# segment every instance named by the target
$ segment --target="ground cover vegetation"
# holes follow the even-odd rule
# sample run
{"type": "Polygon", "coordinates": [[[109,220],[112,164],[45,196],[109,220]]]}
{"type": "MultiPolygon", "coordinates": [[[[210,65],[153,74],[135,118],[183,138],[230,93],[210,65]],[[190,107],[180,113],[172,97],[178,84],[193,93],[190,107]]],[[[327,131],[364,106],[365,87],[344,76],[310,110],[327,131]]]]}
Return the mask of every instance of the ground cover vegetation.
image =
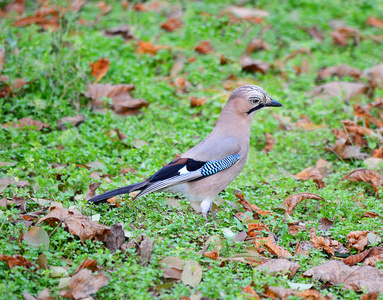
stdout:
{"type": "Polygon", "coordinates": [[[0,5],[0,282],[1,299],[235,299],[378,299],[383,293],[382,199],[383,126],[382,1],[357,1],[158,1],[144,2],[112,1],[2,1],[0,5]],[[251,150],[247,165],[238,178],[221,194],[207,223],[184,198],[168,194],[153,194],[133,202],[133,195],[114,198],[101,206],[91,207],[85,203],[94,194],[140,181],[193,146],[210,132],[230,92],[242,84],[258,84],[283,105],[282,109],[263,111],[256,115],[252,127],[251,150]]]}

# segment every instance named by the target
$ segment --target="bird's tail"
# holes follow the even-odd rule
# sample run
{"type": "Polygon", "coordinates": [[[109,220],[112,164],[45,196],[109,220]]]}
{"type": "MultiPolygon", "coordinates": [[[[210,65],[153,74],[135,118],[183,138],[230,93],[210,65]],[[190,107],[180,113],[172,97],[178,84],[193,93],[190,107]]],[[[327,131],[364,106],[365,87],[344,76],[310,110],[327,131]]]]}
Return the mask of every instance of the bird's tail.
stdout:
{"type": "Polygon", "coordinates": [[[146,181],[142,181],[144,182],[141,182],[130,185],[113,190],[104,193],[96,196],[88,200],[88,203],[100,204],[113,197],[117,195],[126,194],[135,191],[143,189],[146,185],[146,181]]]}

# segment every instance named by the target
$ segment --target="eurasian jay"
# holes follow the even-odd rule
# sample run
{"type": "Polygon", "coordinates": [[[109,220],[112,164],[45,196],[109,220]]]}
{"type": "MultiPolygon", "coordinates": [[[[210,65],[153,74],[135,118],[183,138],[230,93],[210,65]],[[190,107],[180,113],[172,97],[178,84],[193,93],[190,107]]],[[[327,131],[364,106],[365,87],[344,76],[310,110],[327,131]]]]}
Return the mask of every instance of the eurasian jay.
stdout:
{"type": "Polygon", "coordinates": [[[101,203],[114,196],[135,191],[140,191],[133,199],[137,199],[152,192],[168,191],[185,195],[191,201],[200,201],[202,214],[206,218],[215,197],[236,178],[245,166],[249,150],[250,134],[251,123],[255,113],[266,107],[279,107],[283,105],[272,99],[261,87],[253,85],[244,85],[235,89],[230,96],[219,117],[215,127],[209,135],[201,142],[162,168],[153,175],[144,181],[109,191],[92,198],[88,201],[96,204],[101,203]]]}

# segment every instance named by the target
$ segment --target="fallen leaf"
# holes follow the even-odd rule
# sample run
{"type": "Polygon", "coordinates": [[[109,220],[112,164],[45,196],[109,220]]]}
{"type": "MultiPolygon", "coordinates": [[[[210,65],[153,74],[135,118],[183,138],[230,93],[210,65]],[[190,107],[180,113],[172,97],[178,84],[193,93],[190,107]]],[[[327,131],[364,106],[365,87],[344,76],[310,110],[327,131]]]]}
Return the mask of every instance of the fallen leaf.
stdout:
{"type": "Polygon", "coordinates": [[[382,88],[383,86],[383,63],[380,64],[375,66],[374,66],[369,69],[368,68],[365,72],[367,78],[369,79],[373,86],[377,87],[378,88],[382,88]]]}
{"type": "Polygon", "coordinates": [[[266,145],[264,149],[262,151],[266,154],[267,154],[271,151],[272,151],[273,148],[275,144],[275,139],[271,134],[267,133],[266,134],[266,145]]]}
{"type": "Polygon", "coordinates": [[[294,235],[298,233],[299,231],[304,229],[304,227],[299,225],[289,223],[288,226],[288,228],[289,234],[294,235]]]}
{"type": "Polygon", "coordinates": [[[328,125],[324,124],[320,124],[318,125],[313,123],[309,117],[305,115],[302,115],[300,119],[295,123],[294,124],[295,127],[297,127],[301,128],[306,131],[313,131],[319,129],[328,127],[328,125]]]}
{"type": "Polygon", "coordinates": [[[38,258],[35,262],[40,268],[45,270],[48,269],[48,265],[47,256],[45,254],[41,253],[42,254],[39,254],[38,258]]]}
{"type": "Polygon", "coordinates": [[[96,190],[100,187],[101,183],[99,182],[93,182],[95,183],[91,183],[89,186],[85,196],[84,199],[87,201],[92,198],[96,195],[96,190]]]}
{"type": "Polygon", "coordinates": [[[2,128],[9,127],[18,128],[22,128],[26,127],[40,131],[44,128],[48,128],[51,126],[49,125],[39,121],[34,120],[28,117],[27,118],[23,118],[18,120],[18,121],[6,123],[2,125],[2,128]]]}
{"type": "Polygon", "coordinates": [[[330,33],[332,37],[335,44],[339,46],[344,47],[347,45],[349,39],[353,40],[353,45],[359,45],[361,36],[360,31],[356,29],[348,27],[339,27],[334,31],[330,33]]]}
{"type": "Polygon", "coordinates": [[[6,262],[10,269],[14,268],[16,266],[21,266],[25,268],[30,268],[34,267],[34,268],[38,269],[34,264],[23,257],[24,256],[18,255],[17,254],[13,256],[4,255],[0,255],[0,260],[6,262]]]}
{"type": "Polygon", "coordinates": [[[361,217],[362,218],[381,218],[380,215],[374,212],[368,211],[369,212],[365,212],[361,217]]]}
{"type": "Polygon", "coordinates": [[[283,204],[286,204],[288,208],[287,211],[288,214],[290,214],[294,211],[293,210],[297,205],[300,202],[307,199],[320,200],[324,200],[323,198],[315,194],[309,193],[299,193],[289,196],[288,198],[284,199],[283,204]]]}
{"type": "Polygon", "coordinates": [[[7,13],[13,12],[17,12],[19,16],[23,14],[25,8],[26,2],[26,0],[14,0],[7,4],[4,8],[4,12],[7,13]]]}
{"type": "Polygon", "coordinates": [[[329,152],[333,152],[334,153],[342,159],[363,159],[369,156],[365,153],[360,152],[361,147],[357,146],[352,146],[347,144],[347,140],[342,138],[343,139],[336,140],[334,145],[326,148],[325,150],[329,152]]]}
{"type": "Polygon", "coordinates": [[[134,3],[133,10],[140,12],[143,12],[147,10],[144,4],[140,3],[136,3],[135,5],[134,3]]]}
{"type": "Polygon", "coordinates": [[[267,225],[260,223],[249,223],[248,226],[248,236],[253,237],[262,236],[262,231],[264,230],[268,232],[270,232],[269,227],[268,229],[267,225]]]}
{"type": "Polygon", "coordinates": [[[375,149],[374,151],[373,158],[378,158],[383,159],[383,146],[378,149],[375,149]]]}
{"type": "Polygon", "coordinates": [[[207,54],[215,51],[210,41],[206,40],[207,41],[203,41],[194,48],[195,51],[201,54],[207,54]]]}
{"type": "Polygon", "coordinates": [[[158,50],[162,48],[161,46],[155,46],[150,43],[151,42],[138,41],[137,44],[137,52],[143,54],[148,54],[153,55],[157,54],[158,50]]]}
{"type": "Polygon", "coordinates": [[[318,223],[320,224],[319,226],[319,230],[326,232],[327,231],[331,228],[334,221],[325,217],[322,217],[319,221],[318,223]]]}
{"type": "Polygon", "coordinates": [[[27,26],[32,24],[36,24],[40,26],[42,29],[47,30],[51,30],[56,31],[60,28],[59,11],[58,11],[54,9],[46,8],[48,9],[42,9],[41,11],[37,11],[35,15],[19,19],[14,23],[14,26],[18,27],[22,27],[27,26]]]}
{"type": "Polygon", "coordinates": [[[91,75],[95,77],[95,83],[98,83],[106,74],[109,69],[110,64],[109,59],[105,58],[101,58],[95,62],[90,62],[91,71],[91,75]]]}
{"type": "Polygon", "coordinates": [[[376,194],[378,194],[379,188],[379,187],[383,186],[383,176],[377,172],[372,170],[362,169],[356,169],[343,177],[342,180],[347,180],[355,182],[358,182],[363,181],[369,183],[373,186],[374,189],[376,194]]]}
{"type": "Polygon", "coordinates": [[[113,253],[120,249],[125,240],[124,230],[122,225],[116,223],[110,227],[110,232],[106,237],[106,248],[107,248],[113,253]]]}
{"type": "Polygon", "coordinates": [[[2,70],[5,64],[5,49],[0,49],[0,71],[2,70]]]}
{"type": "Polygon", "coordinates": [[[361,83],[347,82],[334,81],[320,85],[316,87],[311,91],[309,93],[312,97],[324,99],[330,99],[336,97],[338,97],[342,99],[349,100],[357,96],[368,94],[371,92],[369,85],[361,83]]]}
{"type": "Polygon", "coordinates": [[[106,3],[106,1],[100,1],[98,2],[94,5],[100,9],[100,14],[101,16],[104,15],[108,14],[112,9],[112,6],[106,3]]]}
{"type": "Polygon", "coordinates": [[[206,99],[204,98],[197,98],[191,95],[189,98],[190,100],[190,106],[192,107],[196,107],[204,105],[206,103],[206,99]]]}
{"type": "Polygon", "coordinates": [[[107,84],[92,84],[88,86],[87,91],[83,94],[87,97],[93,99],[91,103],[93,110],[97,110],[101,109],[105,107],[105,98],[111,98],[113,102],[112,108],[117,114],[122,115],[135,115],[140,113],[140,109],[149,105],[149,103],[142,99],[133,99],[130,93],[135,87],[134,85],[122,84],[115,85],[107,84]]]}
{"type": "Polygon", "coordinates": [[[349,290],[360,291],[365,287],[367,292],[383,292],[383,276],[381,271],[375,268],[368,266],[355,266],[351,267],[339,261],[332,260],[320,266],[314,267],[303,273],[303,277],[313,277],[313,279],[320,280],[335,285],[342,285],[342,290],[349,290]]]}
{"type": "Polygon", "coordinates": [[[377,19],[376,17],[372,16],[371,16],[367,19],[366,23],[367,25],[371,25],[371,26],[379,28],[383,28],[383,20],[377,19]]]}
{"type": "Polygon", "coordinates": [[[292,262],[286,259],[272,259],[256,267],[257,271],[262,271],[272,276],[282,276],[286,275],[291,278],[291,276],[292,278],[301,267],[300,265],[294,262],[292,262]]]}
{"type": "Polygon", "coordinates": [[[86,0],[73,0],[71,5],[71,9],[76,12],[82,11],[81,10],[86,3],[86,0]]]}
{"type": "Polygon", "coordinates": [[[203,253],[204,256],[211,259],[216,260],[217,260],[218,256],[219,256],[217,252],[213,250],[211,251],[210,251],[203,253]]]}
{"type": "Polygon", "coordinates": [[[182,259],[175,257],[165,257],[165,258],[159,261],[158,263],[160,264],[161,268],[164,272],[163,273],[164,278],[167,278],[180,280],[182,276],[184,262],[182,259]]]}
{"type": "Polygon", "coordinates": [[[269,12],[264,10],[256,9],[245,7],[235,6],[231,6],[226,8],[221,12],[227,12],[232,14],[240,19],[250,20],[254,18],[260,17],[260,18],[269,16],[269,12]]]}
{"type": "Polygon", "coordinates": [[[340,78],[346,77],[347,76],[352,77],[356,80],[359,80],[362,75],[362,71],[356,68],[346,65],[338,65],[336,66],[328,67],[324,67],[319,70],[318,73],[317,78],[314,80],[317,82],[323,81],[324,79],[336,76],[340,78]]]}
{"type": "Polygon", "coordinates": [[[191,84],[191,83],[184,78],[182,77],[178,77],[174,79],[174,84],[177,88],[177,93],[188,93],[192,85],[191,84]]]}
{"type": "Polygon", "coordinates": [[[202,278],[203,273],[202,271],[202,267],[196,261],[192,260],[187,260],[184,265],[181,279],[182,279],[183,284],[188,285],[192,287],[197,287],[200,282],[202,278]]]}
{"type": "Polygon", "coordinates": [[[23,235],[23,239],[29,247],[39,247],[43,245],[45,245],[49,246],[50,242],[49,237],[47,233],[44,229],[40,227],[35,226],[30,228],[29,228],[27,232],[23,235]]]}
{"type": "Polygon", "coordinates": [[[329,254],[334,255],[335,255],[334,250],[331,248],[329,240],[324,238],[325,237],[320,237],[316,235],[316,231],[315,228],[311,228],[310,233],[310,240],[313,244],[316,249],[323,250],[329,254]]]}
{"type": "Polygon", "coordinates": [[[323,33],[318,29],[317,25],[312,25],[314,26],[310,28],[306,27],[301,27],[299,28],[307,32],[313,39],[319,43],[321,43],[323,41],[324,37],[323,33]]]}
{"type": "Polygon", "coordinates": [[[170,75],[171,77],[175,77],[179,72],[183,70],[185,62],[185,56],[182,52],[177,52],[174,58],[174,61],[170,71],[170,75]]]}
{"type": "Polygon", "coordinates": [[[351,266],[356,264],[362,262],[365,264],[363,265],[368,265],[375,266],[375,265],[371,263],[377,258],[382,259],[381,257],[383,254],[383,247],[378,247],[376,246],[369,249],[365,250],[364,251],[354,255],[352,255],[343,260],[344,263],[351,266]],[[368,261],[366,260],[369,259],[368,261]]]}
{"type": "Polygon", "coordinates": [[[176,30],[180,27],[183,26],[183,23],[180,19],[176,18],[169,18],[165,23],[161,24],[161,28],[167,31],[171,32],[176,30]]]}
{"type": "Polygon", "coordinates": [[[125,41],[135,39],[135,37],[133,33],[131,31],[130,26],[126,24],[127,25],[117,26],[119,27],[114,27],[104,31],[105,36],[109,37],[113,37],[117,35],[118,35],[122,36],[125,41]]]}
{"type": "Polygon", "coordinates": [[[0,179],[0,192],[3,192],[5,189],[7,187],[12,184],[12,185],[16,185],[16,187],[20,188],[24,188],[30,186],[30,185],[29,181],[25,180],[16,180],[16,178],[10,176],[2,179],[0,179]]]}
{"type": "Polygon", "coordinates": [[[85,116],[80,114],[72,117],[64,117],[57,121],[58,128],[59,130],[63,130],[67,129],[67,124],[69,124],[73,126],[77,126],[84,122],[85,120],[85,116]]]}
{"type": "Polygon", "coordinates": [[[102,273],[96,275],[92,275],[92,271],[87,269],[81,269],[78,273],[71,277],[69,285],[70,290],[64,291],[59,292],[58,294],[63,297],[67,298],[78,299],[86,299],[84,298],[90,299],[89,297],[93,294],[97,293],[104,286],[108,285],[109,281],[107,277],[102,273]]]}
{"type": "Polygon", "coordinates": [[[142,264],[146,264],[151,259],[153,243],[149,237],[145,237],[142,241],[138,249],[138,255],[140,259],[140,263],[142,264]]]}
{"type": "Polygon", "coordinates": [[[251,286],[251,285],[248,286],[242,289],[242,294],[245,294],[244,297],[247,300],[261,300],[261,299],[251,286]],[[246,296],[246,294],[250,295],[251,296],[246,296]]]}
{"type": "Polygon", "coordinates": [[[347,234],[347,238],[349,242],[349,249],[354,248],[358,250],[358,254],[359,253],[364,250],[365,247],[368,243],[368,239],[367,234],[368,236],[369,231],[354,231],[347,234]]]}
{"type": "Polygon", "coordinates": [[[251,58],[248,56],[242,56],[240,61],[242,69],[242,70],[247,71],[254,73],[258,72],[262,74],[266,74],[268,71],[270,67],[270,64],[267,63],[260,60],[255,60],[251,58]]]}
{"type": "Polygon", "coordinates": [[[85,269],[91,270],[93,272],[97,272],[101,270],[102,268],[102,267],[97,265],[97,259],[93,259],[85,258],[84,260],[79,266],[74,273],[75,274],[77,274],[80,270],[85,269]]]}
{"type": "Polygon", "coordinates": [[[313,300],[332,300],[333,298],[328,295],[325,297],[319,292],[315,290],[308,289],[303,291],[292,289],[283,288],[283,287],[266,286],[265,291],[263,295],[267,296],[268,298],[277,299],[287,299],[291,298],[288,296],[295,296],[300,299],[313,300]]]}
{"type": "Polygon", "coordinates": [[[255,38],[250,41],[246,49],[246,52],[248,55],[256,51],[260,51],[263,50],[268,51],[270,50],[270,46],[262,39],[258,38],[255,38]]]}
{"type": "Polygon", "coordinates": [[[104,241],[106,236],[109,232],[109,229],[105,226],[97,222],[93,221],[88,217],[83,215],[77,210],[69,210],[61,207],[51,206],[48,215],[42,218],[38,221],[36,225],[46,221],[51,225],[55,226],[57,222],[65,224],[71,234],[79,236],[83,244],[86,239],[95,239],[99,240],[104,241]]]}
{"type": "Polygon", "coordinates": [[[254,212],[252,211],[256,211],[260,208],[253,204],[250,204],[249,202],[244,196],[241,191],[236,190],[235,192],[234,190],[234,195],[239,199],[238,203],[247,211],[254,212]]]}
{"type": "Polygon", "coordinates": [[[285,258],[290,257],[292,257],[291,253],[287,250],[285,249],[281,246],[277,245],[276,240],[273,234],[270,234],[265,241],[265,242],[264,246],[268,249],[271,254],[278,256],[278,258],[285,257],[285,258]]]}
{"type": "MultiPolygon", "coordinates": [[[[254,252],[256,251],[250,251],[252,252],[235,254],[227,258],[222,258],[221,261],[221,266],[226,262],[230,261],[231,262],[239,262],[247,264],[251,266],[255,266],[260,264],[264,259],[265,258],[256,253],[254,252]]],[[[262,238],[265,239],[267,238],[262,238]]]]}
{"type": "Polygon", "coordinates": [[[228,61],[224,55],[222,54],[220,54],[220,65],[225,65],[229,62],[228,61]]]}
{"type": "Polygon", "coordinates": [[[295,179],[304,181],[312,179],[317,185],[319,189],[321,189],[325,187],[326,185],[323,181],[323,177],[321,173],[318,169],[311,167],[309,167],[307,168],[295,175],[295,179]]]}

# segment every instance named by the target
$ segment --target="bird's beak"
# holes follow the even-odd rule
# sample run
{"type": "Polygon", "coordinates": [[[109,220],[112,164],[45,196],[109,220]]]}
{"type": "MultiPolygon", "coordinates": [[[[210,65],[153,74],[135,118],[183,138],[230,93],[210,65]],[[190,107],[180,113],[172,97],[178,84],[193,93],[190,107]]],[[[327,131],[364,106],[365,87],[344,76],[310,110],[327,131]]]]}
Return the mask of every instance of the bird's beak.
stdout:
{"type": "Polygon", "coordinates": [[[282,104],[275,100],[271,99],[272,101],[269,103],[264,105],[267,107],[281,107],[282,105],[282,104]]]}

